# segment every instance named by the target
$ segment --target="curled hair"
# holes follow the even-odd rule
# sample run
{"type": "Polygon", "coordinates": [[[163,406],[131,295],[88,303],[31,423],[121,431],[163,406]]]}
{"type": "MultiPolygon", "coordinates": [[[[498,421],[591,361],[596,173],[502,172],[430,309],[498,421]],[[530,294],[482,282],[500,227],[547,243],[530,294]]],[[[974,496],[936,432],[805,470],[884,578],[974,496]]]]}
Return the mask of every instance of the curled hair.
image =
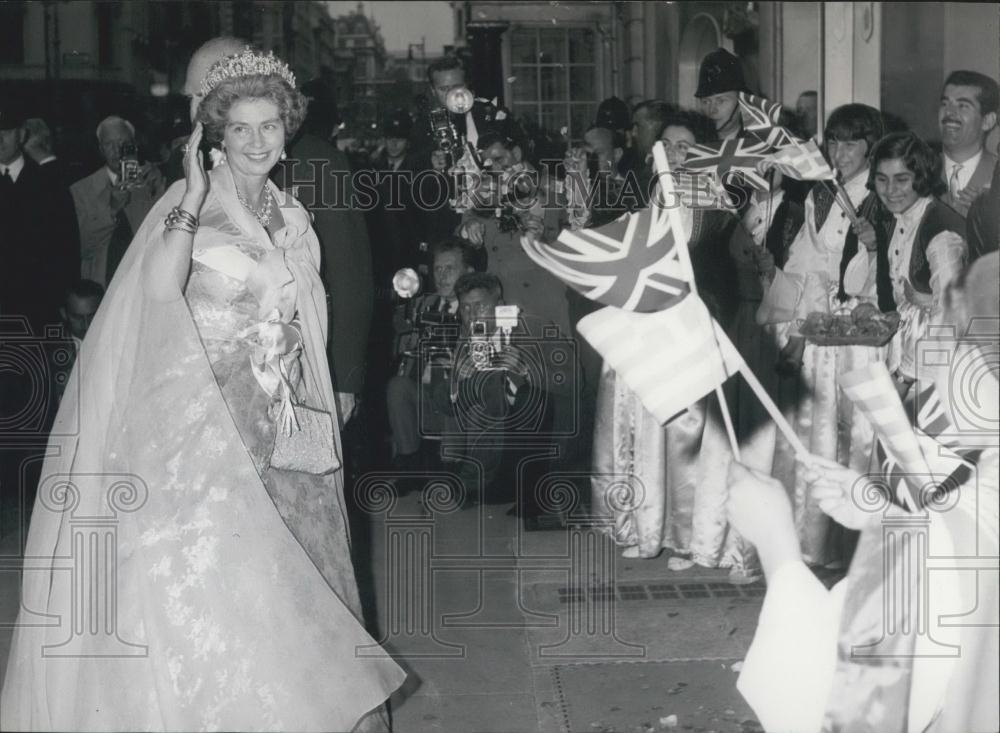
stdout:
{"type": "Polygon", "coordinates": [[[694,137],[696,143],[701,144],[714,141],[717,135],[714,123],[706,116],[694,110],[672,108],[667,111],[663,119],[663,123],[657,137],[661,137],[666,128],[672,126],[682,127],[690,131],[694,137]]]}
{"type": "Polygon", "coordinates": [[[503,289],[501,281],[496,275],[486,272],[474,272],[464,274],[455,282],[454,289],[455,296],[459,298],[474,290],[484,290],[499,298],[503,298],[503,289]]]}
{"type": "Polygon", "coordinates": [[[870,167],[867,188],[875,192],[875,178],[879,164],[884,160],[901,159],[906,167],[914,175],[913,189],[921,197],[941,194],[946,188],[941,178],[942,166],[940,156],[936,155],[929,145],[913,132],[895,132],[884,137],[876,145],[870,156],[870,167]]]}
{"type": "Polygon", "coordinates": [[[277,74],[261,75],[255,74],[223,80],[204,97],[199,106],[196,119],[204,125],[207,140],[211,143],[218,143],[223,139],[230,109],[238,101],[246,99],[266,99],[276,104],[285,129],[286,140],[293,138],[306,117],[307,99],[277,74]]]}
{"type": "Polygon", "coordinates": [[[870,156],[877,142],[889,131],[881,112],[873,107],[858,103],[853,103],[840,106],[831,113],[827,121],[823,135],[824,141],[834,140],[842,142],[847,142],[864,140],[867,144],[866,154],[870,156]]]}

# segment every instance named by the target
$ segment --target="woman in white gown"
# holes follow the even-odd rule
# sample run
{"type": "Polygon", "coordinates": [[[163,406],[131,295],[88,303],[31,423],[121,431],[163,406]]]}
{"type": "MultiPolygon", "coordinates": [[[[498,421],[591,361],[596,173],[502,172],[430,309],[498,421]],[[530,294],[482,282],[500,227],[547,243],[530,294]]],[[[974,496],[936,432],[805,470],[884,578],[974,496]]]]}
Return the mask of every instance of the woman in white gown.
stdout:
{"type": "Polygon", "coordinates": [[[75,369],[80,394],[62,400],[27,541],[22,603],[0,704],[0,727],[6,730],[368,730],[388,727],[380,707],[405,675],[365,633],[349,551],[341,471],[334,463],[310,471],[276,460],[275,446],[288,390],[298,402],[334,417],[324,441],[339,450],[335,404],[327,361],[325,292],[319,278],[319,245],[305,210],[267,180],[303,117],[306,105],[285,63],[249,50],[215,64],[202,84],[204,95],[185,159],[186,175],[155,205],[132,242],[81,349],[75,369]],[[205,175],[198,146],[203,128],[211,142],[221,142],[226,162],[205,175]]]}

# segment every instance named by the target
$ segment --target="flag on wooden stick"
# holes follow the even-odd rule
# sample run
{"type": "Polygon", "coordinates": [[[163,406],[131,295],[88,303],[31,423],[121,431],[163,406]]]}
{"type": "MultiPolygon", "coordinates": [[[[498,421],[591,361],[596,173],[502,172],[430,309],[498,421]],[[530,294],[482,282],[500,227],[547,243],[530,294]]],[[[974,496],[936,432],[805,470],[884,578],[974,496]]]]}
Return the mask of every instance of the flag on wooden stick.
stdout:
{"type": "Polygon", "coordinates": [[[740,369],[744,362],[695,292],[680,202],[674,195],[673,183],[660,142],[656,152],[660,183],[664,190],[652,198],[646,209],[623,217],[601,228],[562,232],[555,243],[547,244],[527,235],[521,241],[526,253],[538,264],[591,299],[609,306],[580,320],[578,330],[637,395],[651,414],[664,423],[716,388],[740,369]]]}

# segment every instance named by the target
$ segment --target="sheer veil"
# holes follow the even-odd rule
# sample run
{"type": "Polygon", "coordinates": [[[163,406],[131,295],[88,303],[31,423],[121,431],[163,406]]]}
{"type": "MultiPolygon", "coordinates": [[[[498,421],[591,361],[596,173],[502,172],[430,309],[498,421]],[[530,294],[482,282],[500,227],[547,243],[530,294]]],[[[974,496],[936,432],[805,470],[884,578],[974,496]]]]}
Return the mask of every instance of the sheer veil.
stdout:
{"type": "MultiPolygon", "coordinates": [[[[281,518],[240,438],[210,366],[185,299],[158,303],[144,294],[143,265],[148,253],[163,243],[165,214],[181,200],[184,182],[177,183],[154,206],[134,238],[85,339],[66,393],[51,437],[27,541],[21,607],[0,705],[0,727],[7,730],[271,729],[350,730],[364,714],[381,704],[405,676],[361,627],[354,576],[335,588],[281,518]]],[[[319,246],[303,207],[276,189],[286,226],[274,238],[298,289],[297,308],[304,336],[303,379],[317,406],[337,414],[326,356],[326,303],[318,274],[319,246]]],[[[201,221],[228,222],[231,237],[250,237],[272,246],[261,226],[237,203],[232,175],[226,166],[213,169],[201,221]]],[[[329,498],[343,510],[343,476],[341,470],[328,477],[329,498]]],[[[215,246],[220,231],[203,225],[195,239],[195,249],[215,246]]]]}

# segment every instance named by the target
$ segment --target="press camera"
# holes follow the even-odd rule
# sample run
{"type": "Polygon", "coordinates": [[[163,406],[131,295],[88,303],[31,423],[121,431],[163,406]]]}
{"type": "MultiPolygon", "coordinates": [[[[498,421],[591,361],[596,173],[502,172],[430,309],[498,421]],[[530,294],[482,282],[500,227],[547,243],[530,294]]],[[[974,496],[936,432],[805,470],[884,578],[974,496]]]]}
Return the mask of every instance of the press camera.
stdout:
{"type": "Polygon", "coordinates": [[[131,185],[137,183],[140,177],[140,164],[138,158],[137,149],[134,143],[127,143],[121,146],[119,169],[119,181],[122,186],[131,185]]]}
{"type": "Polygon", "coordinates": [[[479,371],[502,369],[506,367],[497,364],[497,356],[510,346],[511,331],[517,326],[519,310],[517,305],[497,305],[494,310],[494,319],[495,329],[492,336],[489,332],[489,325],[487,320],[481,319],[474,320],[470,326],[470,357],[474,367],[479,371]]]}

